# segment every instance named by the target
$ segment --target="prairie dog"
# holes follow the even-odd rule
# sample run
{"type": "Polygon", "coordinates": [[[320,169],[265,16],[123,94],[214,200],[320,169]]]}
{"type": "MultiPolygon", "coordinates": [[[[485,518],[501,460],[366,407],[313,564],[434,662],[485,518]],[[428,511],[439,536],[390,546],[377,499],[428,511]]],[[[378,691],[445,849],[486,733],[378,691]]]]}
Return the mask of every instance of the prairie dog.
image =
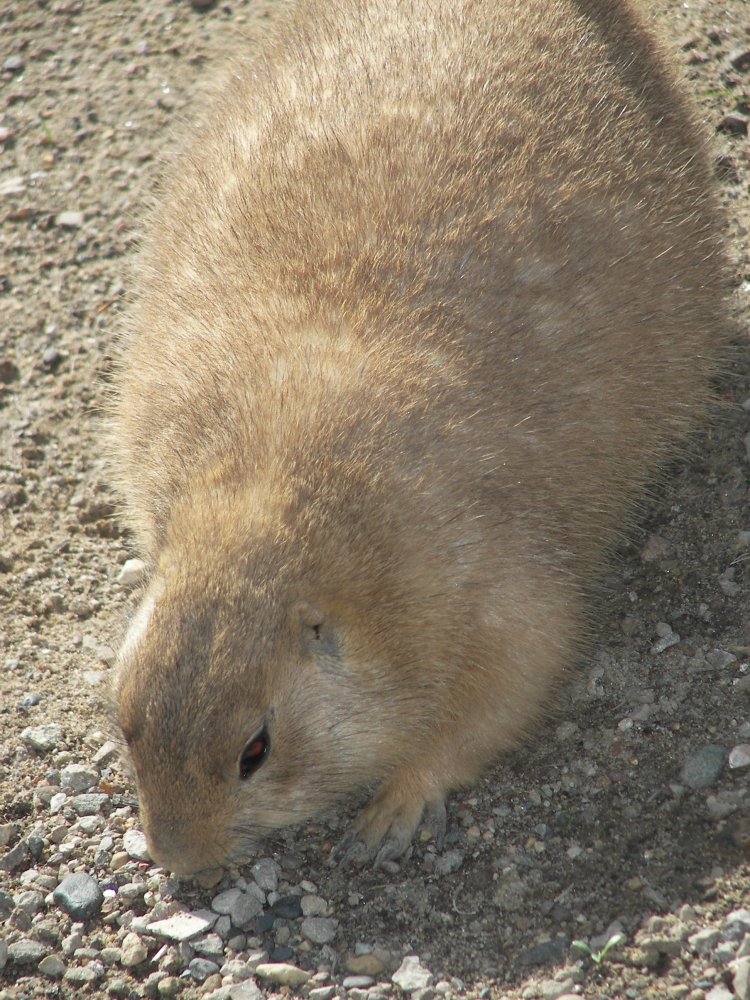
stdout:
{"type": "Polygon", "coordinates": [[[587,618],[585,593],[668,450],[706,413],[727,327],[718,217],[703,136],[638,7],[629,0],[304,0],[281,17],[259,56],[237,62],[167,175],[141,251],[135,299],[123,335],[111,414],[113,477],[127,521],[150,568],[150,583],[120,652],[114,703],[136,777],[144,829],[155,861],[183,875],[245,855],[265,831],[307,818],[368,783],[378,787],[345,847],[380,863],[403,854],[424,815],[439,837],[444,824],[444,796],[525,735],[579,649],[587,618]]]}

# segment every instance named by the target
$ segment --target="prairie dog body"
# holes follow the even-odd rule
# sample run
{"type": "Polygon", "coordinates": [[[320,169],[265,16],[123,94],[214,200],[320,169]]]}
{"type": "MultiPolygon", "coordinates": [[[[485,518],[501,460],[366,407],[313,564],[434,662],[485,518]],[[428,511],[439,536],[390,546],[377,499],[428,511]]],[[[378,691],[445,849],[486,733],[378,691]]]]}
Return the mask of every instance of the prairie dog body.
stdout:
{"type": "Polygon", "coordinates": [[[112,412],[113,477],[152,578],[121,652],[116,685],[117,714],[134,766],[145,828],[154,859],[179,873],[192,873],[245,853],[263,831],[308,817],[367,782],[379,788],[354,829],[377,862],[403,854],[424,813],[440,832],[444,796],[521,737],[542,711],[554,681],[576,657],[587,617],[583,594],[668,449],[704,414],[725,334],[718,216],[694,119],[633,3],[610,0],[474,0],[309,0],[284,15],[259,58],[237,64],[172,169],[143,245],[136,297],[123,339],[112,412]]]}

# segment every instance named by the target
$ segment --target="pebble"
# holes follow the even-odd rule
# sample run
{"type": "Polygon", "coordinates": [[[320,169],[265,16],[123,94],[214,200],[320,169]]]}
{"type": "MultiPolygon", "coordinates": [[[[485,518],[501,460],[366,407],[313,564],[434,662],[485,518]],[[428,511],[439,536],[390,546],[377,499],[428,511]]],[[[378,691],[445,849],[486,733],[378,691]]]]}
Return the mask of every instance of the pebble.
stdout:
{"type": "Polygon", "coordinates": [[[721,938],[721,934],[719,930],[711,928],[707,928],[699,931],[692,935],[688,939],[688,944],[692,950],[703,957],[707,957],[712,951],[721,938]]]}
{"type": "Polygon", "coordinates": [[[56,724],[52,723],[38,726],[28,727],[21,732],[21,737],[22,741],[35,750],[42,752],[48,752],[56,748],[62,738],[62,728],[56,724]]]}
{"type": "Polygon", "coordinates": [[[106,805],[110,802],[109,796],[102,793],[89,793],[78,794],[69,800],[70,804],[75,812],[80,816],[92,816],[101,813],[106,805]]]}
{"type": "Polygon", "coordinates": [[[55,889],[53,893],[54,902],[74,920],[83,921],[90,919],[100,911],[104,898],[103,894],[96,879],[86,873],[80,872],[67,876],[55,889]]]}
{"type": "Polygon", "coordinates": [[[14,963],[20,965],[37,965],[41,960],[47,956],[50,950],[47,946],[40,942],[23,938],[8,945],[8,958],[14,963]]]}
{"type": "Polygon", "coordinates": [[[0,972],[2,971],[7,963],[8,959],[8,946],[6,942],[0,937],[0,972]]]}
{"type": "Polygon", "coordinates": [[[332,999],[337,989],[333,986],[326,986],[320,987],[311,990],[309,994],[309,1000],[332,1000],[332,999]]]}
{"type": "Polygon", "coordinates": [[[125,560],[116,578],[116,582],[124,586],[134,586],[140,582],[144,575],[146,568],[145,562],[136,558],[125,560]]]}
{"type": "Polygon", "coordinates": [[[20,73],[24,71],[25,67],[25,63],[23,57],[19,55],[13,55],[6,59],[3,64],[3,70],[14,73],[20,73]]]}
{"type": "Polygon", "coordinates": [[[229,987],[229,996],[230,1000],[262,1000],[262,994],[256,983],[252,979],[248,981],[229,987]]]}
{"type": "Polygon", "coordinates": [[[750,957],[744,957],[735,962],[733,968],[733,981],[732,983],[736,997],[740,1000],[750,1000],[750,957]]]}
{"type": "Polygon", "coordinates": [[[38,967],[40,972],[46,976],[55,979],[62,978],[66,971],[66,965],[57,955],[49,955],[40,962],[38,967]]]}
{"type": "Polygon", "coordinates": [[[291,920],[299,918],[302,914],[301,904],[299,898],[294,896],[289,896],[281,898],[272,904],[271,913],[276,917],[287,920],[291,920]]]}
{"type": "Polygon", "coordinates": [[[64,975],[65,980],[79,986],[89,986],[101,979],[105,972],[103,965],[99,962],[95,961],[90,961],[86,966],[68,968],[64,975]]]}
{"type": "Polygon", "coordinates": [[[416,990],[425,988],[431,984],[433,978],[429,970],[421,964],[419,957],[414,954],[405,957],[398,969],[391,978],[394,983],[405,992],[411,993],[416,990]]]}
{"type": "Polygon", "coordinates": [[[731,769],[740,769],[750,766],[750,744],[739,744],[731,749],[728,759],[728,764],[731,769]]]}
{"type": "Polygon", "coordinates": [[[693,790],[705,788],[715,783],[722,771],[726,752],[724,746],[714,745],[707,745],[689,756],[684,762],[681,773],[681,781],[693,790]]]}
{"type": "Polygon", "coordinates": [[[251,871],[253,878],[258,886],[265,892],[273,892],[277,891],[279,878],[281,874],[281,868],[274,860],[265,858],[267,859],[261,859],[252,866],[251,871]]]}
{"type": "Polygon", "coordinates": [[[291,964],[283,963],[265,963],[257,965],[256,972],[257,976],[269,982],[285,985],[294,988],[302,985],[310,979],[311,974],[291,964]]]}
{"type": "Polygon", "coordinates": [[[302,920],[301,927],[301,932],[303,936],[314,944],[321,945],[328,944],[335,938],[338,926],[338,921],[332,918],[318,917],[310,917],[302,920]]]}
{"type": "Polygon", "coordinates": [[[347,960],[346,965],[346,970],[355,975],[363,975],[376,977],[382,973],[385,967],[383,962],[375,955],[370,953],[370,954],[357,955],[347,960]]]}
{"type": "Polygon", "coordinates": [[[729,913],[725,919],[724,926],[723,936],[727,939],[740,942],[746,934],[750,934],[750,910],[743,908],[729,913]]]}
{"type": "Polygon", "coordinates": [[[77,211],[65,211],[58,214],[55,218],[55,224],[65,228],[78,228],[82,226],[84,222],[84,216],[83,212],[77,211]]]}
{"type": "Polygon", "coordinates": [[[148,955],[148,950],[140,937],[135,933],[132,932],[127,934],[123,940],[121,947],[121,957],[120,961],[123,967],[130,968],[139,965],[147,959],[148,955]]]}
{"type": "Polygon", "coordinates": [[[214,962],[204,958],[195,958],[187,965],[188,972],[192,978],[199,982],[204,983],[210,976],[219,972],[220,967],[214,962]]]}
{"type": "Polygon", "coordinates": [[[181,913],[168,918],[149,923],[147,927],[147,933],[180,943],[188,940],[210,929],[212,925],[212,921],[196,914],[190,913],[181,913]]]}
{"type": "Polygon", "coordinates": [[[437,876],[443,876],[451,874],[457,871],[461,866],[464,860],[464,854],[456,850],[451,851],[447,851],[435,860],[434,865],[434,871],[437,876]]]}
{"type": "Polygon", "coordinates": [[[301,908],[303,916],[310,917],[324,916],[328,911],[328,904],[326,900],[319,896],[315,895],[306,895],[301,898],[301,908]]]}
{"type": "Polygon", "coordinates": [[[136,860],[149,862],[151,859],[148,849],[145,835],[140,830],[130,829],[125,832],[123,839],[123,847],[130,857],[136,860]]]}
{"type": "Polygon", "coordinates": [[[62,789],[69,790],[75,792],[86,792],[98,783],[99,777],[98,772],[84,765],[78,764],[70,764],[63,768],[60,774],[60,785],[62,789]]]}
{"type": "Polygon", "coordinates": [[[374,984],[375,981],[373,977],[364,975],[352,975],[344,978],[342,984],[345,989],[365,989],[374,984]]]}

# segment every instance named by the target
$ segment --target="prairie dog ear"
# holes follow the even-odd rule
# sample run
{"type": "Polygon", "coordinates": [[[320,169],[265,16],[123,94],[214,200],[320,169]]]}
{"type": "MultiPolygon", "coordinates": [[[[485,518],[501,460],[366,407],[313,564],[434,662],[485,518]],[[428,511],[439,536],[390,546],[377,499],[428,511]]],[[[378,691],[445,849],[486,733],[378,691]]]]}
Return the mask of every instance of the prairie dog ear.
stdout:
{"type": "Polygon", "coordinates": [[[305,601],[300,601],[293,606],[292,611],[293,620],[298,630],[303,648],[308,652],[325,662],[338,661],[339,657],[339,643],[335,628],[331,621],[316,607],[305,601]]]}

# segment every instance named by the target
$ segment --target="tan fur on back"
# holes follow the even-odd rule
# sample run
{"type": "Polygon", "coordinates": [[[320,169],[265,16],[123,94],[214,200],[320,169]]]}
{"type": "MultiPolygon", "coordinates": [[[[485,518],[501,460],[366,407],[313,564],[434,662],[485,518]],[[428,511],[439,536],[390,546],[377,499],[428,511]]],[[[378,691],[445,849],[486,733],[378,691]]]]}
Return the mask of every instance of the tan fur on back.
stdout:
{"type": "Polygon", "coordinates": [[[366,782],[383,783],[358,829],[369,847],[412,831],[422,811],[520,737],[542,709],[555,679],[576,657],[587,618],[582,594],[631,516],[634,502],[671,448],[705,412],[726,331],[718,220],[699,128],[634,4],[583,0],[315,0],[291,9],[253,59],[237,58],[221,92],[164,180],[162,200],[147,231],[115,385],[111,439],[115,479],[129,523],[152,570],[152,591],[121,657],[117,695],[119,716],[135,767],[145,826],[155,857],[178,871],[195,871],[242,852],[267,828],[302,819],[366,782]],[[271,738],[267,760],[244,782],[236,774],[243,747],[264,725],[271,738]]]}

